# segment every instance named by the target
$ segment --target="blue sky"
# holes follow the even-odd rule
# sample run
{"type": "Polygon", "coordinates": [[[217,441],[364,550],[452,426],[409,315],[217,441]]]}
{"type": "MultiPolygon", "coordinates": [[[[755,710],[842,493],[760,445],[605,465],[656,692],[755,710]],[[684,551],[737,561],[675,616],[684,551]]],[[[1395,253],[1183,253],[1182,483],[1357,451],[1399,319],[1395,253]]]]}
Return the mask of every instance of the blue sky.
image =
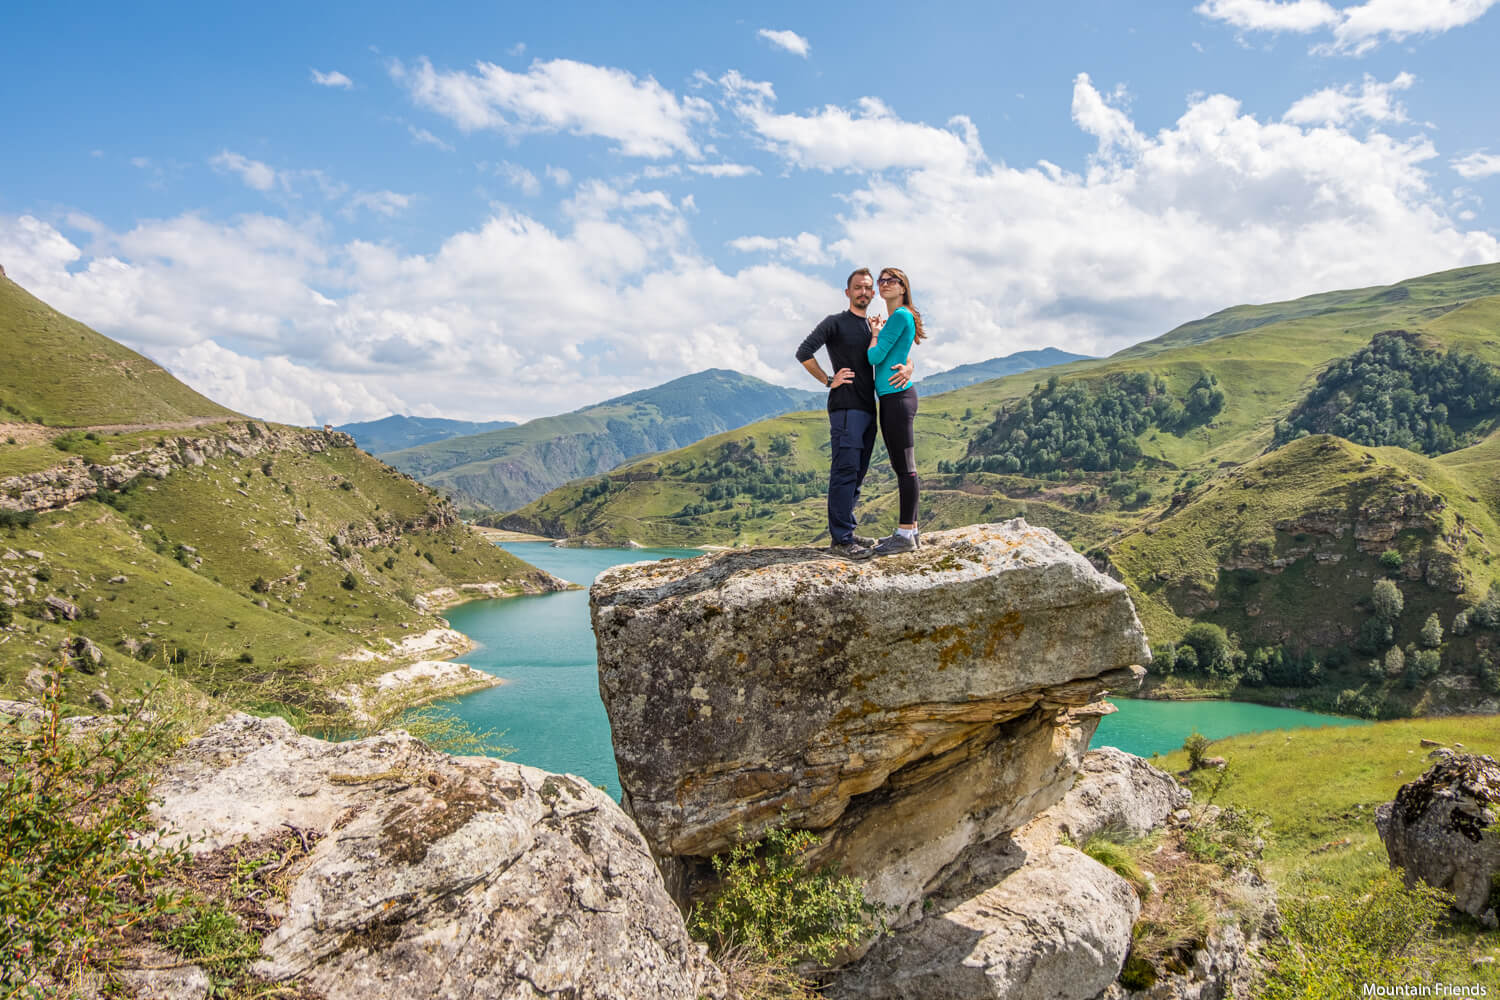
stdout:
{"type": "Polygon", "coordinates": [[[1500,71],[1500,0],[1207,0],[1144,4],[1086,0],[1066,5],[950,3],[853,10],[825,5],[449,5],[436,12],[398,3],[214,5],[11,5],[0,16],[8,155],[0,159],[0,264],[32,293],[165,364],[193,386],[245,412],[298,423],[368,419],[392,412],[519,420],[562,411],[708,367],[730,367],[785,384],[813,387],[790,355],[809,327],[842,305],[842,279],[853,266],[903,266],[932,334],[916,361],[927,372],[1045,345],[1103,355],[1227,305],[1368,285],[1500,258],[1500,71]]]}

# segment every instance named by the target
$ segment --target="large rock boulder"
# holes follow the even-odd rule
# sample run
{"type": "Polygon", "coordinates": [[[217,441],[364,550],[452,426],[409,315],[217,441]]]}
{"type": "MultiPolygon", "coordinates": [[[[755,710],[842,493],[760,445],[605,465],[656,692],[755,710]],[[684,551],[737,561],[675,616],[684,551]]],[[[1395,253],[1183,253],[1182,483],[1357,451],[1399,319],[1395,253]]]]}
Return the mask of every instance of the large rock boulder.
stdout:
{"type": "Polygon", "coordinates": [[[841,561],[814,549],[758,549],[613,568],[599,577],[590,593],[603,699],[609,715],[625,800],[681,901],[690,898],[706,857],[782,824],[819,831],[826,838],[819,857],[869,881],[868,898],[893,910],[893,924],[907,919],[961,851],[1019,826],[1067,792],[1099,716],[1113,710],[1098,700],[1109,689],[1134,689],[1150,653],[1124,586],[1099,572],[1049,530],[1014,521],[925,534],[917,552],[860,563],[841,561]]]}
{"type": "Polygon", "coordinates": [[[869,953],[841,973],[827,994],[838,1000],[1088,1000],[1106,990],[1118,974],[1127,953],[1140,903],[1127,881],[1075,849],[1059,845],[1031,854],[1014,843],[990,843],[964,860],[950,879],[935,891],[921,920],[880,939],[869,953]]]}
{"type": "Polygon", "coordinates": [[[1456,907],[1493,927],[1497,924],[1494,884],[1500,869],[1500,834],[1494,829],[1500,818],[1500,765],[1490,756],[1446,753],[1422,777],[1399,788],[1394,801],[1380,805],[1376,811],[1377,830],[1386,847],[1391,865],[1403,869],[1408,883],[1418,879],[1453,893],[1456,907]]]}
{"type": "Polygon", "coordinates": [[[199,853],[296,829],[317,841],[292,885],[278,928],[264,941],[255,972],[274,981],[291,980],[331,997],[410,998],[464,996],[695,999],[722,995],[722,975],[690,938],[639,833],[611,799],[583,780],[493,759],[449,757],[400,732],[342,744],[298,736],[283,720],[236,715],[183,748],[156,786],[161,824],[196,839],[190,847],[199,853]]]}
{"type": "Polygon", "coordinates": [[[1077,844],[1083,844],[1096,834],[1105,833],[1124,839],[1143,837],[1164,823],[1176,810],[1186,807],[1191,800],[1191,793],[1172,776],[1139,757],[1112,747],[1102,747],[1090,751],[1083,757],[1076,780],[1061,801],[1038,816],[1032,825],[1047,828],[1050,834],[1065,834],[1077,844]]]}

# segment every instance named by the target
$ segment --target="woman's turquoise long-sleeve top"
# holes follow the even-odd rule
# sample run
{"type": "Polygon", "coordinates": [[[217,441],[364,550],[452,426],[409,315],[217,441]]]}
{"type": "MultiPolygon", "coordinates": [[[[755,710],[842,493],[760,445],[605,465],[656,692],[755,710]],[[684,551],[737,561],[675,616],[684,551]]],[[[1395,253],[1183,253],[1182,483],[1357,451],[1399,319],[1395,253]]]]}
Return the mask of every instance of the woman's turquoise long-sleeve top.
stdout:
{"type": "Polygon", "coordinates": [[[915,338],[915,323],[910,310],[903,306],[896,309],[882,327],[875,345],[868,348],[867,356],[875,371],[876,394],[881,396],[904,391],[908,386],[897,387],[890,383],[895,373],[890,366],[906,363],[915,338]]]}

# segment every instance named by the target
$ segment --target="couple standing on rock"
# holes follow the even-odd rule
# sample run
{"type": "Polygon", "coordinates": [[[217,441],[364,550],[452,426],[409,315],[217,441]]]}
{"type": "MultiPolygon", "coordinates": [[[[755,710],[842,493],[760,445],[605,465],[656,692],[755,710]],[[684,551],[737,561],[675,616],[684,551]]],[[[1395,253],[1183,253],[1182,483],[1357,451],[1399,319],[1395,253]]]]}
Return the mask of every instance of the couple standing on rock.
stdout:
{"type": "Polygon", "coordinates": [[[883,268],[877,281],[866,267],[849,274],[844,291],[850,307],[821,321],[796,350],[796,359],[827,388],[831,446],[828,497],[830,553],[855,560],[917,549],[918,484],[914,459],[914,421],[918,404],[916,389],[909,384],[913,368],[908,359],[912,346],[926,338],[920,315],[912,306],[909,282],[900,268],[883,268]],[[880,541],[857,534],[854,510],[873,450],[879,397],[878,423],[898,484],[900,511],[896,533],[880,541]],[[869,317],[866,311],[877,289],[887,308],[887,318],[869,317]],[[813,355],[826,346],[834,374],[826,374],[813,355]]]}

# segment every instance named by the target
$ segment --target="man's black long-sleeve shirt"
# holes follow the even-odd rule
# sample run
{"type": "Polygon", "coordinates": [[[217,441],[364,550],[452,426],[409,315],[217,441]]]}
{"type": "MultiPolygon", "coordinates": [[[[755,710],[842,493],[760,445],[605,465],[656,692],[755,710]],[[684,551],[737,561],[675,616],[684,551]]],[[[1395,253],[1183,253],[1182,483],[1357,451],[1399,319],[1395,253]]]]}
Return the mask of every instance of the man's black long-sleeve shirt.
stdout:
{"type": "Polygon", "coordinates": [[[827,347],[832,375],[844,367],[854,371],[854,381],[829,390],[827,408],[830,412],[843,409],[855,409],[876,413],[876,399],[873,370],[867,355],[871,334],[867,319],[847,310],[827,317],[819,323],[797,349],[795,356],[800,364],[812,358],[818,349],[827,347]]]}

